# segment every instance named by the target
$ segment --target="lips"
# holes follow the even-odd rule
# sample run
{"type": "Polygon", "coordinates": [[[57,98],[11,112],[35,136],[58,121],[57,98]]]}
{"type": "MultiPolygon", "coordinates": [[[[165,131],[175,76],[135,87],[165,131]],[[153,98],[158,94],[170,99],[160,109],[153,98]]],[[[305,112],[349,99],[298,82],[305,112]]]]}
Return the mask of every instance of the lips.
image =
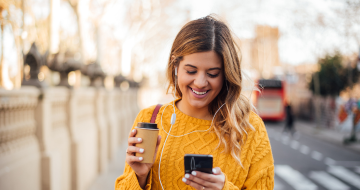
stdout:
{"type": "Polygon", "coordinates": [[[189,88],[194,96],[197,98],[203,98],[207,95],[210,90],[206,90],[194,89],[190,87],[189,88]]]}

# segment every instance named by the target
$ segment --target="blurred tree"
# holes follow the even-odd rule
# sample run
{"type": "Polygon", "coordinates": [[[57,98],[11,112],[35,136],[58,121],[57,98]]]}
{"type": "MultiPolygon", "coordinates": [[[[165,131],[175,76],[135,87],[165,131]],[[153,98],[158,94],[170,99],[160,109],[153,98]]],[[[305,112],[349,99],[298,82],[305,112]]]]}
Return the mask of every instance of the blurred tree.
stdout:
{"type": "Polygon", "coordinates": [[[358,0],[346,0],[346,11],[339,11],[340,16],[342,16],[345,22],[343,23],[344,25],[345,31],[345,36],[346,36],[351,39],[351,38],[355,40],[357,43],[359,47],[360,45],[360,37],[358,29],[355,25],[359,24],[360,22],[360,16],[359,18],[360,10],[360,1],[358,0]]]}
{"type": "MultiPolygon", "coordinates": [[[[342,65],[343,60],[342,56],[338,53],[334,55],[327,55],[323,58],[318,61],[320,69],[321,70],[314,74],[317,74],[319,78],[319,92],[321,96],[337,96],[340,92],[348,87],[352,87],[358,80],[360,74],[356,67],[352,67],[350,64],[347,68],[342,65]]],[[[313,77],[309,84],[310,89],[315,95],[315,82],[313,77]]]]}
{"type": "Polygon", "coordinates": [[[90,19],[92,22],[94,28],[94,32],[96,48],[97,53],[96,54],[96,59],[95,63],[98,64],[102,63],[103,52],[102,49],[101,41],[104,40],[100,37],[102,37],[101,28],[104,24],[103,22],[103,18],[106,12],[115,2],[114,0],[101,0],[103,1],[97,0],[91,0],[89,3],[89,8],[92,13],[92,15],[90,15],[90,19]]]}
{"type": "Polygon", "coordinates": [[[79,50],[81,57],[81,61],[84,61],[85,57],[84,49],[83,34],[83,28],[81,22],[79,7],[79,0],[68,0],[68,2],[71,6],[76,16],[77,25],[78,29],[77,28],[79,43],[79,50]]]}
{"type": "Polygon", "coordinates": [[[121,51],[121,72],[124,76],[135,77],[132,75],[140,74],[140,73],[145,75],[149,72],[141,69],[146,67],[147,64],[154,64],[159,61],[158,58],[162,50],[169,51],[162,48],[169,44],[178,31],[183,23],[177,24],[172,22],[172,18],[176,18],[182,20],[183,15],[179,14],[181,12],[181,8],[176,7],[176,11],[164,11],[169,10],[176,5],[174,0],[136,0],[132,1],[127,11],[127,15],[130,15],[125,22],[128,27],[126,35],[127,36],[123,41],[121,51]],[[175,29],[176,33],[173,32],[175,29]]]}
{"type": "Polygon", "coordinates": [[[4,36],[4,20],[3,15],[6,15],[2,12],[7,10],[5,9],[9,9],[8,8],[9,3],[5,1],[1,0],[0,3],[0,31],[1,35],[0,50],[0,86],[2,86],[2,68],[3,58],[4,36]]]}
{"type": "MultiPolygon", "coordinates": [[[[19,24],[16,19],[16,10],[20,10],[22,3],[22,1],[10,0],[0,0],[0,32],[1,36],[0,41],[0,87],[4,87],[3,80],[4,58],[5,41],[4,40],[5,28],[7,27],[13,34],[15,44],[14,44],[17,51],[18,52],[16,52],[19,57],[22,57],[21,53],[20,44],[20,35],[16,35],[16,33],[19,29],[19,24]]],[[[16,86],[14,87],[19,87],[20,81],[21,81],[21,77],[14,75],[9,74],[8,76],[10,81],[16,86]]],[[[21,59],[16,63],[18,68],[19,66],[20,68],[20,62],[23,60],[21,59]]],[[[8,72],[10,71],[6,71],[4,72],[8,72]]]]}

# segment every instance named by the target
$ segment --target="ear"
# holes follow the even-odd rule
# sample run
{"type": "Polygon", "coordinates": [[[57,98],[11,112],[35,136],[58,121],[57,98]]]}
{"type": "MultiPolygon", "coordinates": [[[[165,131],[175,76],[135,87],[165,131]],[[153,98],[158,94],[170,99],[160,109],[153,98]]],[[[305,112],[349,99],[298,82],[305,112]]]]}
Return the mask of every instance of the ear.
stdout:
{"type": "Polygon", "coordinates": [[[176,57],[177,56],[173,55],[171,57],[171,62],[174,61],[174,60],[176,57]]]}
{"type": "MultiPolygon", "coordinates": [[[[177,69],[178,65],[176,63],[172,64],[174,65],[175,73],[176,76],[177,74],[178,67],[177,69]]],[[[173,62],[176,58],[176,56],[174,55],[171,56],[171,61],[173,62]]]]}

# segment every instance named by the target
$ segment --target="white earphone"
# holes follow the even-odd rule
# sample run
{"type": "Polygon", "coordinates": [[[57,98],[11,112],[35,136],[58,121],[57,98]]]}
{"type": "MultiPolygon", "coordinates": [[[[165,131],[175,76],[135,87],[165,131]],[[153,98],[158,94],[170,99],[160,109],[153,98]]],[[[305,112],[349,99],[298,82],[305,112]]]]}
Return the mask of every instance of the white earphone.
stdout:
{"type": "MultiPolygon", "coordinates": [[[[175,67],[175,83],[174,98],[172,106],[173,106],[174,111],[171,117],[171,121],[170,122],[171,126],[170,127],[169,132],[166,132],[163,127],[162,123],[162,119],[164,112],[168,105],[172,105],[170,104],[166,105],[163,110],[163,112],[161,116],[161,123],[162,129],[167,135],[163,145],[160,157],[159,164],[158,172],[159,176],[159,180],[162,188],[164,190],[161,180],[160,172],[161,160],[164,148],[167,140],[169,136],[177,137],[181,137],[195,132],[205,132],[209,130],[213,124],[213,121],[217,113],[225,104],[225,103],[220,106],[220,107],[215,113],[212,120],[210,127],[206,130],[199,130],[193,131],[189,133],[178,136],[172,135],[170,134],[172,128],[175,123],[176,119],[175,106],[175,100],[176,90],[177,72],[177,67],[175,67]]],[[[225,82],[228,92],[228,88],[226,80],[225,82]]]]}

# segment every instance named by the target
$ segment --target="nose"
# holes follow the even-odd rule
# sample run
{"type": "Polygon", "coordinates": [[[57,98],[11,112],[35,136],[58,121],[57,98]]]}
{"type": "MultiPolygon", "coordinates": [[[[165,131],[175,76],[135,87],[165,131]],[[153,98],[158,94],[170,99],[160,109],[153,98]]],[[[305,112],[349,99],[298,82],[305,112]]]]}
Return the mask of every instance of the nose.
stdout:
{"type": "Polygon", "coordinates": [[[204,88],[208,86],[208,81],[206,75],[207,74],[198,74],[195,79],[194,81],[194,85],[198,88],[200,89],[204,88]]]}

